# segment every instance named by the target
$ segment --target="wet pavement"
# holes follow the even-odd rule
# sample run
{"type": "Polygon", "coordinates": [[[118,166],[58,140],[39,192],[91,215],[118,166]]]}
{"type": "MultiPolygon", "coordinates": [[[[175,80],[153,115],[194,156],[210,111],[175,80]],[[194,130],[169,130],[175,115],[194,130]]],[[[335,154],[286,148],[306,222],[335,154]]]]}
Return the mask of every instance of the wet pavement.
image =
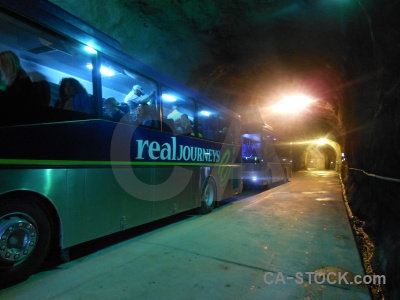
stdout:
{"type": "Polygon", "coordinates": [[[371,299],[367,286],[353,283],[362,279],[364,272],[351,229],[342,197],[342,189],[338,174],[333,171],[303,171],[294,174],[291,181],[263,192],[247,191],[229,200],[210,214],[203,216],[186,214],[177,216],[137,230],[128,239],[118,240],[118,236],[75,247],[73,251],[94,252],[86,255],[77,254],[75,259],[67,263],[56,265],[32,276],[24,282],[0,291],[0,299],[190,299],[371,299]],[[99,245],[111,242],[115,243],[108,246],[99,245]]]}

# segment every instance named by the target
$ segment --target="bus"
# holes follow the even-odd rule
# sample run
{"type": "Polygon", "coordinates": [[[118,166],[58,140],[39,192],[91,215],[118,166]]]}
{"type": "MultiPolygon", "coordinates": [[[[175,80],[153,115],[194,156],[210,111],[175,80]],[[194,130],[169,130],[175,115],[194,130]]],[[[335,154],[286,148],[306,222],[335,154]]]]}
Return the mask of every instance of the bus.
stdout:
{"type": "Polygon", "coordinates": [[[2,102],[0,122],[0,258],[0,281],[2,286],[24,280],[37,271],[49,255],[59,253],[65,257],[72,246],[196,208],[202,213],[209,213],[222,200],[242,192],[240,116],[214,101],[142,63],[124,52],[117,41],[48,1],[0,0],[0,52],[11,51],[19,57],[22,66],[32,81],[32,88],[23,96],[10,103],[2,102]],[[83,111],[73,106],[60,108],[57,102],[63,90],[60,86],[65,78],[74,78],[87,93],[86,100],[91,110],[83,111]],[[104,102],[113,97],[124,116],[119,120],[112,120],[104,102]],[[153,117],[139,124],[135,122],[139,110],[137,104],[153,117]],[[125,101],[134,86],[147,96],[140,95],[140,104],[137,99],[125,101]],[[184,116],[190,124],[191,132],[182,132],[184,116]]]}
{"type": "Polygon", "coordinates": [[[292,163],[290,153],[285,153],[282,149],[288,147],[282,147],[282,143],[278,137],[274,132],[272,127],[266,123],[256,122],[245,122],[241,124],[242,136],[242,163],[243,167],[242,172],[243,183],[246,188],[271,188],[275,182],[287,182],[292,174],[292,163]]]}

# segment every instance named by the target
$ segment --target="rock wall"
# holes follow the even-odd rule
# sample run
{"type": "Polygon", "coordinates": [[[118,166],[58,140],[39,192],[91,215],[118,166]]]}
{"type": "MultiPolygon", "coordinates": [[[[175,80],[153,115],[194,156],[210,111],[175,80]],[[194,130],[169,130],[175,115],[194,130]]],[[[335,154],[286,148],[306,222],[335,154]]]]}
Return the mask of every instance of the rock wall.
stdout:
{"type": "Polygon", "coordinates": [[[348,159],[347,165],[350,169],[345,177],[349,203],[356,217],[365,222],[362,229],[374,240],[375,248],[371,261],[376,272],[383,272],[387,277],[387,284],[383,286],[387,299],[400,299],[400,275],[398,271],[400,267],[400,219],[400,180],[392,181],[392,179],[400,179],[400,73],[397,66],[400,59],[400,28],[396,22],[396,13],[400,8],[399,4],[392,1],[375,1],[369,7],[365,7],[367,13],[361,17],[370,18],[370,27],[365,30],[355,25],[362,23],[355,20],[352,28],[353,46],[349,48],[348,82],[353,83],[346,91],[349,102],[344,113],[347,132],[345,139],[345,150],[348,159]],[[385,178],[372,177],[351,168],[358,168],[385,178]]]}
{"type": "Polygon", "coordinates": [[[129,1],[119,0],[115,1],[105,0],[66,1],[62,0],[50,0],[50,1],[119,41],[123,47],[124,51],[146,64],[164,73],[181,82],[186,83],[192,71],[196,66],[209,63],[213,57],[206,45],[193,36],[193,32],[185,17],[178,15],[181,9],[191,10],[190,2],[183,8],[177,3],[163,1],[164,5],[154,5],[159,0],[137,1],[129,1]]]}

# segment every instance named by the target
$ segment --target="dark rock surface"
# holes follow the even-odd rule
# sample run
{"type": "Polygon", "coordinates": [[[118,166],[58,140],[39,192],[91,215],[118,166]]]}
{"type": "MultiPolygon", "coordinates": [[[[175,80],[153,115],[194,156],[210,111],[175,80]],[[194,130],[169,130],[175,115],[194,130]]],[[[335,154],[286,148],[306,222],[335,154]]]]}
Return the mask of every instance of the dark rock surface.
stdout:
{"type": "MultiPolygon", "coordinates": [[[[400,179],[400,71],[400,28],[397,15],[400,10],[400,2],[392,0],[325,1],[313,0],[281,1],[265,0],[221,1],[199,0],[156,0],[138,1],[134,0],[102,1],[93,0],[73,1],[53,0],[53,2],[117,39],[128,53],[180,81],[191,86],[223,104],[243,112],[243,107],[257,108],[261,119],[273,126],[277,132],[294,140],[325,136],[339,143],[346,156],[342,172],[346,186],[350,206],[356,216],[365,222],[364,229],[374,240],[376,268],[387,276],[386,294],[393,299],[400,299],[400,277],[397,271],[400,266],[399,202],[400,183],[368,176],[351,168],[361,169],[384,177],[400,179]],[[319,100],[302,114],[288,118],[272,114],[268,108],[286,91],[302,91],[319,100]]],[[[303,168],[306,146],[295,148],[296,168],[303,168]]]]}

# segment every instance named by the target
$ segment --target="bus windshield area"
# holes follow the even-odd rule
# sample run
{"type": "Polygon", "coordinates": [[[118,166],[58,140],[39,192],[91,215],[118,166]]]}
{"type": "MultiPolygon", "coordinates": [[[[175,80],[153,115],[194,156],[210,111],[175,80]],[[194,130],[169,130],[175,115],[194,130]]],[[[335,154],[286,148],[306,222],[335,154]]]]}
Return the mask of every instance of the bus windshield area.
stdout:
{"type": "Polygon", "coordinates": [[[242,134],[242,163],[254,163],[279,162],[279,158],[276,152],[274,144],[274,137],[270,134],[262,131],[259,133],[246,133],[242,134]]]}

